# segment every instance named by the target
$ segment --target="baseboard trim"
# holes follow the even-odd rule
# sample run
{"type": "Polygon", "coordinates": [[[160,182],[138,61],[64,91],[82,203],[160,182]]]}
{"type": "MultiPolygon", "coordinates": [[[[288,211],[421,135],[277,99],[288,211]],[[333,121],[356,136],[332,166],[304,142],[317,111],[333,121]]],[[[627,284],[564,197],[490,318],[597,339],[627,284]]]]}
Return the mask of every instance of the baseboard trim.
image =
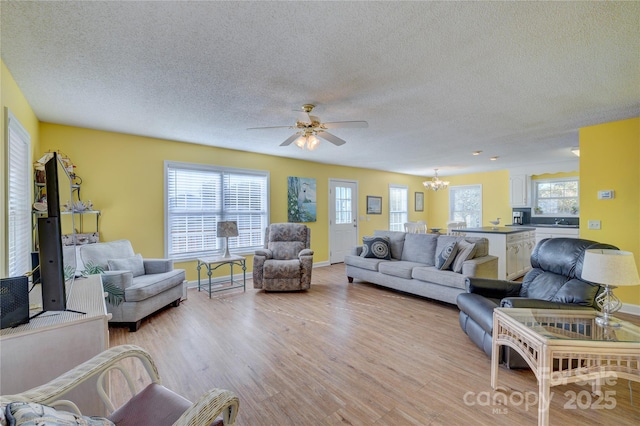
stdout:
{"type": "Polygon", "coordinates": [[[624,303],[620,311],[620,312],[637,316],[640,316],[640,305],[636,305],[627,303],[624,303]]]}
{"type": "MultiPolygon", "coordinates": [[[[212,277],[212,285],[228,282],[230,281],[230,275],[225,275],[227,276],[212,277]]],[[[322,262],[318,262],[313,264],[313,268],[326,267],[332,265],[327,261],[322,262]]],[[[197,288],[198,284],[198,280],[192,280],[187,282],[187,288],[197,288]]],[[[205,284],[208,288],[208,276],[205,275],[201,280],[201,287],[205,284]]],[[[241,280],[242,278],[240,273],[234,273],[234,277],[236,281],[241,280]]],[[[252,275],[251,271],[247,271],[247,283],[252,279],[252,275]]]]}

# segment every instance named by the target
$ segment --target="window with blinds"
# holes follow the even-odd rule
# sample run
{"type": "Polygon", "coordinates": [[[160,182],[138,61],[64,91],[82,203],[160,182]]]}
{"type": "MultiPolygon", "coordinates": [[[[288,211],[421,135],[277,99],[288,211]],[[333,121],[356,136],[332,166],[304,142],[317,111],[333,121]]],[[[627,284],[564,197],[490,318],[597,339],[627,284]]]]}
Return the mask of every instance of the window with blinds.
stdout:
{"type": "Polygon", "coordinates": [[[32,181],[30,158],[30,136],[21,124],[10,111],[6,108],[6,118],[8,133],[8,165],[7,169],[8,195],[8,260],[8,273],[10,277],[22,275],[31,270],[30,254],[32,249],[31,208],[31,190],[30,186],[32,181]]]}
{"type": "Polygon", "coordinates": [[[237,221],[239,237],[229,237],[229,247],[232,252],[249,252],[263,246],[264,231],[268,223],[269,214],[268,210],[269,172],[226,168],[184,163],[165,162],[165,212],[166,228],[165,257],[183,260],[193,259],[203,255],[223,254],[225,241],[216,235],[217,221],[237,221]]]}
{"type": "Polygon", "coordinates": [[[389,230],[396,231],[404,231],[404,225],[408,220],[408,186],[389,185],[389,230]]]}

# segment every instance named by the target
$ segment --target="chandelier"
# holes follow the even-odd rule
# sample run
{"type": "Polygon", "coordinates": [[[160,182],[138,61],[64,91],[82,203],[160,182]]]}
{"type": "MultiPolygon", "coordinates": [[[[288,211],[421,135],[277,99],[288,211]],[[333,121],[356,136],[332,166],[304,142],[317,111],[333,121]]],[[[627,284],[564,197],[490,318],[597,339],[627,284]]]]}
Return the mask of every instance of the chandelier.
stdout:
{"type": "Polygon", "coordinates": [[[423,182],[423,184],[426,189],[430,189],[436,191],[447,188],[450,182],[448,181],[443,181],[439,179],[438,174],[438,169],[434,169],[435,171],[435,176],[430,180],[432,181],[427,180],[423,182]]]}
{"type": "Polygon", "coordinates": [[[318,138],[315,135],[315,131],[307,129],[300,133],[300,135],[294,142],[295,145],[302,149],[307,149],[311,151],[315,150],[318,146],[320,142],[318,138]]]}

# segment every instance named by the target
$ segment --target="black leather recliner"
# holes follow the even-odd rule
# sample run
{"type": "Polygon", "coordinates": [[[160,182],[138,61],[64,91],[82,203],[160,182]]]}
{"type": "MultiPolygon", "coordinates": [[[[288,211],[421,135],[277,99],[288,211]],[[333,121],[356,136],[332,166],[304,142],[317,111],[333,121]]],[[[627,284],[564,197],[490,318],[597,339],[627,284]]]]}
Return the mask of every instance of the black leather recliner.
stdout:
{"type": "MultiPolygon", "coordinates": [[[[493,310],[498,307],[553,309],[597,309],[595,299],[602,288],[598,285],[581,280],[585,249],[618,249],[613,246],[583,239],[561,238],[550,238],[540,241],[533,251],[531,257],[532,269],[524,276],[522,283],[502,280],[475,278],[466,278],[467,293],[458,294],[457,303],[460,310],[459,318],[461,329],[490,357],[492,350],[493,310]]],[[[501,360],[510,368],[527,368],[526,362],[512,349],[502,346],[501,360]]]]}

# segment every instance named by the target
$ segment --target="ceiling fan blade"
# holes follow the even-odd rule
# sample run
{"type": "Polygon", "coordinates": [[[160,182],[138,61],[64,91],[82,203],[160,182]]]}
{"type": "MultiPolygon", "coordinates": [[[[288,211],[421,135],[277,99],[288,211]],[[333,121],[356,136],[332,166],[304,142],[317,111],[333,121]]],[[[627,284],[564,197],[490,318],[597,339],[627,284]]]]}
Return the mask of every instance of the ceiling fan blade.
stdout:
{"type": "Polygon", "coordinates": [[[328,132],[324,131],[318,131],[316,135],[317,136],[330,142],[337,146],[338,146],[342,145],[346,143],[346,141],[328,132]]]}
{"type": "Polygon", "coordinates": [[[269,126],[267,127],[257,127],[247,128],[247,130],[251,130],[268,129],[285,128],[292,128],[292,126],[269,126]]]}
{"type": "Polygon", "coordinates": [[[281,146],[288,146],[300,136],[298,133],[295,133],[284,141],[284,142],[279,145],[281,146]]]}
{"type": "Polygon", "coordinates": [[[365,121],[341,121],[337,122],[326,122],[322,124],[328,129],[341,128],[364,128],[368,127],[368,123],[365,121]]]}

